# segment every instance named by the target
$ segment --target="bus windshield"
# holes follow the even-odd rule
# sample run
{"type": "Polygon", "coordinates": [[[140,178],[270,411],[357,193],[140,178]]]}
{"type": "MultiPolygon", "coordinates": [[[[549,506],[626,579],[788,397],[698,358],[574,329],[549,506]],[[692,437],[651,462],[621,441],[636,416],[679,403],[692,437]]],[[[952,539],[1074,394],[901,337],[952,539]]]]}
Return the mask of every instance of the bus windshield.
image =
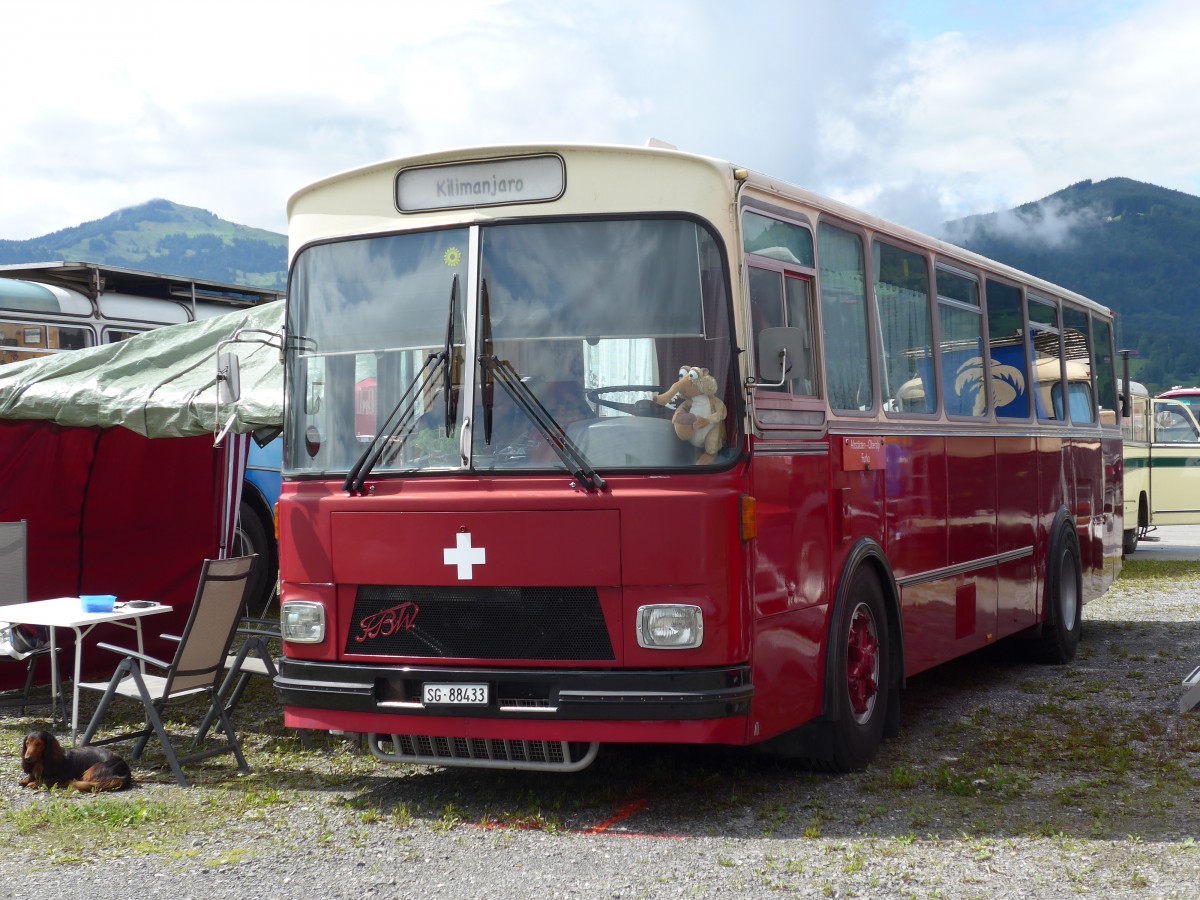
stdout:
{"type": "Polygon", "coordinates": [[[288,326],[287,472],[301,475],[357,473],[360,480],[389,472],[562,470],[581,475],[597,470],[645,470],[725,464],[735,456],[737,384],[733,362],[727,265],[718,241],[698,222],[680,217],[512,222],[363,238],[311,246],[297,255],[291,287],[288,326]],[[684,401],[696,437],[670,421],[684,401]],[[687,370],[692,381],[706,389],[674,390],[687,370]]]}

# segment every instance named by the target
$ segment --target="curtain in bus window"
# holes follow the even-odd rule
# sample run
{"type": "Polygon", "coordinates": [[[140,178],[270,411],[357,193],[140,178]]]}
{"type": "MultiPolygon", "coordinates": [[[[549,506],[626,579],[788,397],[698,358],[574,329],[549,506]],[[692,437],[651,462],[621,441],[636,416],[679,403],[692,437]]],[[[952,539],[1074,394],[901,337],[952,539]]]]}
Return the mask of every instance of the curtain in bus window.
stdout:
{"type": "Polygon", "coordinates": [[[491,323],[495,340],[516,339],[529,336],[586,338],[700,335],[704,333],[702,270],[705,261],[718,259],[710,236],[693,222],[647,219],[619,221],[523,223],[489,227],[483,234],[482,269],[491,301],[491,323]]]}
{"type": "Polygon", "coordinates": [[[825,355],[826,381],[829,402],[832,408],[840,410],[870,410],[874,404],[868,337],[863,250],[860,238],[856,235],[822,222],[818,234],[821,305],[823,314],[825,355]]]}
{"type": "MultiPolygon", "coordinates": [[[[658,383],[658,362],[654,340],[648,339],[612,339],[598,340],[595,344],[585,343],[583,347],[584,383],[583,387],[587,390],[614,385],[652,385],[658,383]]],[[[647,396],[644,392],[608,392],[604,398],[614,402],[633,404],[647,396]]],[[[617,415],[618,411],[606,406],[598,406],[596,415],[603,417],[617,415]]]]}
{"type": "Polygon", "coordinates": [[[885,409],[898,412],[932,413],[937,407],[936,381],[932,376],[932,336],[928,269],[925,257],[875,241],[873,248],[875,287],[881,346],[880,376],[885,409]]]}

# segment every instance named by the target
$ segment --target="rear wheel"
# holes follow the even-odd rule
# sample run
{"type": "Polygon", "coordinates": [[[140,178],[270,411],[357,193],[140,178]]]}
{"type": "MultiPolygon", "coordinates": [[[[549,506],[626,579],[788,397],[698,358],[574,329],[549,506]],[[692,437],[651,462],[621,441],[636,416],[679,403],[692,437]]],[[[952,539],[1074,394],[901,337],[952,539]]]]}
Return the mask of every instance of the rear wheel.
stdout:
{"type": "Polygon", "coordinates": [[[1135,528],[1123,531],[1123,552],[1125,556],[1131,555],[1136,551],[1139,540],[1139,530],[1135,528]]]}
{"type": "Polygon", "coordinates": [[[847,597],[833,635],[836,641],[833,674],[835,679],[837,716],[829,723],[832,755],[831,766],[835,771],[846,772],[865,767],[874,756],[882,740],[888,711],[891,657],[883,592],[878,580],[868,568],[860,568],[853,577],[847,597]]]}
{"type": "Polygon", "coordinates": [[[1046,576],[1045,595],[1046,618],[1038,648],[1038,656],[1045,662],[1059,664],[1070,662],[1074,658],[1081,634],[1082,584],[1078,540],[1072,523],[1064,518],[1059,525],[1052,541],[1046,576]]]}
{"type": "Polygon", "coordinates": [[[247,601],[248,612],[252,615],[261,615],[266,611],[274,595],[276,575],[275,546],[266,525],[251,504],[244,502],[240,505],[238,526],[234,538],[234,554],[240,556],[258,553],[259,557],[253,573],[247,601]]]}

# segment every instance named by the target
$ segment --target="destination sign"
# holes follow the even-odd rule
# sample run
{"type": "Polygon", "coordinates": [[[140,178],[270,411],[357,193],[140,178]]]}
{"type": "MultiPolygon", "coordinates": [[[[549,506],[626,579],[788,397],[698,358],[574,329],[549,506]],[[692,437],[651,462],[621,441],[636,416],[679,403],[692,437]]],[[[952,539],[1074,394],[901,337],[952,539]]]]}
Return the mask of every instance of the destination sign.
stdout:
{"type": "Polygon", "coordinates": [[[396,178],[396,203],[402,213],[452,208],[489,206],[550,201],[561,196],[565,188],[565,168],[561,157],[546,155],[404,169],[396,178]]]}

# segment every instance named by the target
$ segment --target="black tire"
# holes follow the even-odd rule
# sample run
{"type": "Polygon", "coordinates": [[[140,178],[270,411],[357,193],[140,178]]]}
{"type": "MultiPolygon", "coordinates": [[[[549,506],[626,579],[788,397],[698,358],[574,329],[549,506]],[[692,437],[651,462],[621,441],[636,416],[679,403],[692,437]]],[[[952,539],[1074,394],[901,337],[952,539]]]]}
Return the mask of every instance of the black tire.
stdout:
{"type": "Polygon", "coordinates": [[[883,591],[877,577],[865,565],[855,572],[831,637],[834,656],[830,670],[836,714],[827,724],[830,757],[826,762],[831,771],[847,772],[863,768],[873,759],[883,738],[891,696],[891,650],[883,591]]]}
{"type": "Polygon", "coordinates": [[[1123,555],[1130,556],[1136,551],[1139,541],[1139,528],[1135,528],[1123,531],[1123,555]]]}
{"type": "Polygon", "coordinates": [[[275,592],[277,567],[275,544],[271,533],[253,506],[243,501],[240,506],[238,527],[235,533],[233,552],[238,556],[258,553],[259,559],[252,577],[247,603],[249,615],[261,616],[268,608],[275,592]]]}
{"type": "Polygon", "coordinates": [[[1053,537],[1047,564],[1044,599],[1046,614],[1041,637],[1037,645],[1037,656],[1045,663],[1064,664],[1074,660],[1081,634],[1082,598],[1082,581],[1078,540],[1072,523],[1066,518],[1060,520],[1053,537]]]}

